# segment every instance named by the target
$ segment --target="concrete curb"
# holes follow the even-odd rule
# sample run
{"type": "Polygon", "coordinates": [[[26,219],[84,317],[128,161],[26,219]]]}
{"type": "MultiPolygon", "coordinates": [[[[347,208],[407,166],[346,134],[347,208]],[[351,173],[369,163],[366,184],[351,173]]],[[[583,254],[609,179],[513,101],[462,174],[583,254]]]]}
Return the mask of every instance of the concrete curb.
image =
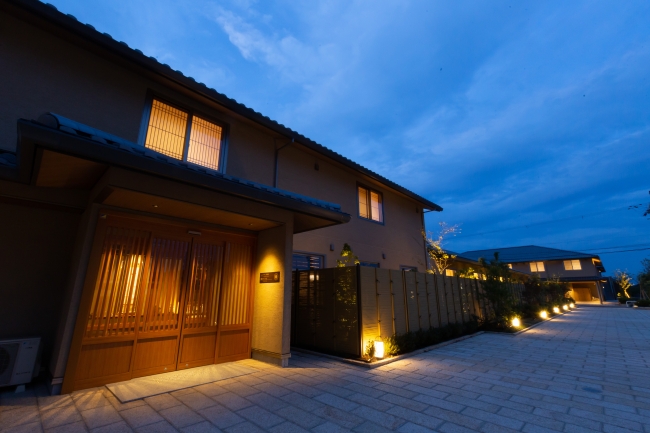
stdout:
{"type": "Polygon", "coordinates": [[[427,352],[449,345],[486,333],[486,331],[478,331],[476,333],[460,337],[430,346],[407,353],[393,357],[374,362],[368,362],[352,359],[344,358],[333,355],[325,354],[301,348],[291,347],[291,351],[306,353],[322,357],[365,368],[372,369],[379,367],[407,358],[423,353],[427,352]]]}

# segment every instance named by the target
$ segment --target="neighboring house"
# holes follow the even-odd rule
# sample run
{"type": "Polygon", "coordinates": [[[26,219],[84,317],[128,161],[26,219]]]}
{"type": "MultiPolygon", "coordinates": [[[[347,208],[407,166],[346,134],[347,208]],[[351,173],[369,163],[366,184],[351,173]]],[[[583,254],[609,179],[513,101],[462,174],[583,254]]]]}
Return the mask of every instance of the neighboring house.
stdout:
{"type": "Polygon", "coordinates": [[[494,249],[468,251],[460,254],[459,258],[474,260],[481,258],[488,260],[493,259],[495,253],[499,253],[499,260],[509,264],[514,271],[528,272],[538,275],[542,280],[555,279],[568,283],[571,289],[570,296],[579,302],[603,301],[610,298],[609,293],[611,291],[608,278],[601,276],[605,269],[599,256],[577,252],[537,246],[522,246],[494,249]]]}
{"type": "Polygon", "coordinates": [[[374,267],[427,269],[423,237],[425,210],[441,211],[439,206],[139,52],[40,2],[24,0],[0,2],[0,97],[0,202],[2,283],[0,290],[0,339],[41,336],[43,356],[52,392],[66,392],[151,374],[250,357],[285,366],[290,356],[291,272],[294,268],[333,267],[344,243],[350,244],[361,261],[374,267]]]}
{"type": "MultiPolygon", "coordinates": [[[[483,267],[478,260],[470,259],[462,256],[452,251],[447,250],[448,253],[455,257],[450,260],[448,268],[443,272],[447,276],[456,276],[464,274],[471,278],[484,278],[483,271],[483,267]]],[[[522,281],[527,279],[531,275],[531,273],[521,269],[517,270],[512,269],[512,275],[513,279],[522,281]]]]}

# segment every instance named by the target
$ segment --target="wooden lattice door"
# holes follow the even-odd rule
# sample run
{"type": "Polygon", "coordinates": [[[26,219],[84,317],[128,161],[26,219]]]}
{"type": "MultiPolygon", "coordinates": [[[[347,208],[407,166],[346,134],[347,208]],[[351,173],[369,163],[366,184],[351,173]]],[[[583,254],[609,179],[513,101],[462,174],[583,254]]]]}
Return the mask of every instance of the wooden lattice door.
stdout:
{"type": "Polygon", "coordinates": [[[69,372],[74,381],[63,383],[65,392],[174,370],[250,357],[250,332],[252,301],[252,256],[254,238],[207,232],[205,238],[192,237],[184,227],[171,227],[111,217],[112,222],[100,221],[97,238],[104,240],[95,245],[87,282],[79,312],[66,378],[69,372]]]}

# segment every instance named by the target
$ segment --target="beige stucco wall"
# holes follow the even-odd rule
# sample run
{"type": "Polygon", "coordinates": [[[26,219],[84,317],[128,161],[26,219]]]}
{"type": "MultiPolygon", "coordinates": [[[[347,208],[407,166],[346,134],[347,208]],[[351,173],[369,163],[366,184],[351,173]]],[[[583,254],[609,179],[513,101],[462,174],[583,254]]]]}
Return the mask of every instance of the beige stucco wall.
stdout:
{"type": "Polygon", "coordinates": [[[361,261],[378,262],[381,268],[400,269],[401,265],[417,267],[421,271],[426,269],[424,246],[421,234],[422,228],[422,208],[416,202],[357,173],[311,154],[297,146],[293,146],[280,151],[278,187],[292,190],[298,193],[341,204],[343,211],[350,214],[352,218],[349,223],[295,235],[294,240],[294,250],[325,255],[325,267],[334,267],[344,243],[348,243],[361,261]],[[357,183],[364,184],[382,193],[384,209],[384,223],[382,224],[358,217],[357,183]],[[334,251],[330,251],[331,243],[334,247],[334,251]],[[387,257],[382,259],[382,252],[387,257]]]}
{"type": "Polygon", "coordinates": [[[77,213],[55,209],[3,203],[0,199],[0,212],[2,224],[0,235],[0,339],[33,337],[38,336],[42,338],[44,361],[44,367],[48,363],[54,342],[61,312],[75,236],[81,215],[77,213]]]}

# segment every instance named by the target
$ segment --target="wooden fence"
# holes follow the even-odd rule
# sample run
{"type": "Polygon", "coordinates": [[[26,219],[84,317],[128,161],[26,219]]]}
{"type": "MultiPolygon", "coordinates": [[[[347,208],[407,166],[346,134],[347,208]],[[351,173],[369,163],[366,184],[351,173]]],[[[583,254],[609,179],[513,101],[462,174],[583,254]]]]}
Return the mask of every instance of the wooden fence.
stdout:
{"type": "MultiPolygon", "coordinates": [[[[294,272],[294,295],[292,301],[292,345],[343,355],[360,357],[367,343],[378,337],[388,337],[446,325],[452,323],[466,323],[475,317],[483,318],[490,312],[480,294],[482,290],[482,280],[437,275],[425,273],[356,266],[345,268],[319,269],[294,272]]],[[[513,295],[520,303],[523,285],[519,283],[509,283],[513,295]]]]}

